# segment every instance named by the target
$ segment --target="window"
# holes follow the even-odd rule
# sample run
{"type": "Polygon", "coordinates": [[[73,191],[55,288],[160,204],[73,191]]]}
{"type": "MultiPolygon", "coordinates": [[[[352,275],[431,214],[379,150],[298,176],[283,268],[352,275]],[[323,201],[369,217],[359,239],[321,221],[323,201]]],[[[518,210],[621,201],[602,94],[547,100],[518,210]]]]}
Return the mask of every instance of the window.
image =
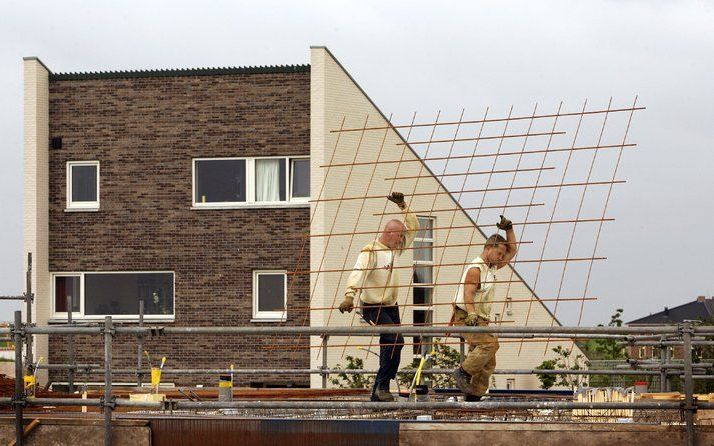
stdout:
{"type": "Polygon", "coordinates": [[[513,315],[513,308],[512,310],[513,299],[510,297],[506,297],[506,315],[511,316],[513,315]]]}
{"type": "Polygon", "coordinates": [[[222,160],[195,160],[194,167],[194,177],[195,189],[194,204],[209,204],[213,203],[232,204],[245,202],[247,193],[246,168],[246,159],[224,159],[222,160]]]}
{"type": "Polygon", "coordinates": [[[137,319],[139,314],[139,301],[144,301],[144,313],[146,317],[162,319],[173,318],[174,312],[174,274],[170,272],[94,272],[90,273],[53,273],[52,285],[53,291],[53,317],[66,318],[68,296],[72,301],[72,312],[76,317],[86,319],[101,319],[108,315],[121,319],[137,319]]]}
{"type": "Polygon", "coordinates": [[[255,271],[253,279],[253,320],[282,321],[286,320],[286,306],[287,284],[285,271],[255,271]]]}
{"type": "Polygon", "coordinates": [[[307,201],[310,196],[310,162],[309,158],[303,158],[301,159],[292,159],[291,162],[290,180],[291,188],[291,199],[295,201],[307,201]]]}
{"type": "Polygon", "coordinates": [[[75,161],[67,163],[67,200],[66,209],[89,210],[97,210],[99,207],[99,161],[75,161]]]}
{"type": "Polygon", "coordinates": [[[285,169],[286,159],[255,159],[255,202],[278,202],[286,200],[286,182],[285,169]]]}
{"type": "Polygon", "coordinates": [[[309,198],[309,179],[310,171],[309,158],[301,157],[264,157],[259,158],[227,158],[193,159],[193,207],[218,207],[268,204],[273,205],[288,204],[292,202],[307,202],[309,198]]]}
{"type": "MultiPolygon", "coordinates": [[[[414,253],[413,258],[414,262],[413,275],[413,299],[414,306],[413,319],[415,325],[431,325],[433,316],[433,281],[434,247],[433,229],[436,218],[430,217],[418,217],[420,229],[417,233],[413,243],[414,253]]],[[[431,350],[432,337],[414,337],[413,353],[417,355],[427,353],[431,350]]]]}
{"type": "Polygon", "coordinates": [[[55,276],[55,283],[54,291],[55,301],[55,311],[60,312],[67,313],[67,307],[68,299],[71,299],[72,312],[76,313],[80,311],[80,286],[81,276],[55,276]]]}
{"type": "Polygon", "coordinates": [[[517,381],[513,378],[510,378],[506,380],[506,388],[507,390],[511,390],[515,389],[515,381],[517,381]]]}

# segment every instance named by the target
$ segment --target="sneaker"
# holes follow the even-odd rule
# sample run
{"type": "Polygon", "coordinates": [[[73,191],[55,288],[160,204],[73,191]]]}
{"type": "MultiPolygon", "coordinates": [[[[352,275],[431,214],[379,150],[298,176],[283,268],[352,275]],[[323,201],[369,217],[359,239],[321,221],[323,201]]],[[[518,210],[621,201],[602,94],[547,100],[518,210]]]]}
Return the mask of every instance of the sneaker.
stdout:
{"type": "Polygon", "coordinates": [[[465,394],[472,394],[471,381],[471,375],[464,370],[460,367],[454,371],[452,375],[455,381],[458,388],[465,394]]]}
{"type": "Polygon", "coordinates": [[[394,401],[394,397],[388,390],[382,389],[375,389],[374,393],[372,394],[371,401],[384,402],[392,402],[394,401]]]}

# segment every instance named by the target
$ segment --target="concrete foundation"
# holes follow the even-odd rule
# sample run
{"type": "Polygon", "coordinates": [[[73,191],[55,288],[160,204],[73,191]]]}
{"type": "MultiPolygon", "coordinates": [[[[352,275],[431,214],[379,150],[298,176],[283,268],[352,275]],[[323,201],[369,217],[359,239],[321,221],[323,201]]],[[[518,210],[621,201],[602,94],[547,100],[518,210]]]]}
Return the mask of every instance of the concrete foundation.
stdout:
{"type": "MultiPolygon", "coordinates": [[[[444,445],[456,446],[477,444],[493,446],[517,446],[536,445],[561,446],[591,445],[666,446],[686,444],[685,427],[680,425],[666,426],[623,423],[614,424],[600,423],[402,423],[400,427],[399,446],[444,445]]],[[[714,426],[698,426],[696,445],[707,445],[714,444],[714,426]]]]}
{"type": "MultiPolygon", "coordinates": [[[[459,445],[520,446],[536,445],[561,446],[598,445],[657,446],[686,444],[685,426],[624,423],[613,424],[603,423],[475,422],[422,422],[391,420],[350,420],[312,419],[300,420],[247,418],[226,416],[183,416],[120,414],[113,424],[113,444],[131,446],[202,446],[236,444],[248,446],[276,446],[323,444],[350,446],[423,446],[459,445]]],[[[26,445],[78,446],[103,444],[103,421],[95,416],[81,415],[26,415],[26,423],[38,417],[41,423],[26,437],[26,445]]],[[[15,437],[13,417],[7,416],[0,419],[0,444],[8,444],[15,437]]],[[[714,426],[696,426],[696,445],[714,444],[714,426]]]]}
{"type": "MultiPolygon", "coordinates": [[[[49,418],[43,415],[40,419],[40,424],[27,434],[25,441],[25,446],[94,446],[104,444],[104,430],[102,421],[97,419],[65,418],[49,418]]],[[[113,423],[112,444],[116,446],[151,446],[151,433],[148,421],[138,420],[117,420],[113,423]]],[[[15,439],[14,418],[0,418],[0,444],[8,444],[15,439]]],[[[27,424],[35,418],[28,414],[25,420],[27,424]]]]}

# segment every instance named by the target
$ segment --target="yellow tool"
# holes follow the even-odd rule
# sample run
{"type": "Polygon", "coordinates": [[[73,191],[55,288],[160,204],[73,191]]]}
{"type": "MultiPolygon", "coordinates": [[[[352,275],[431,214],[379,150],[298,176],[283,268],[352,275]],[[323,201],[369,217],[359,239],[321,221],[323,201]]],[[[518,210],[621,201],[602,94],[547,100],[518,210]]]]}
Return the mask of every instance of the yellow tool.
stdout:
{"type": "Polygon", "coordinates": [[[432,347],[431,352],[421,358],[420,363],[416,370],[413,380],[409,389],[409,399],[412,395],[414,393],[416,400],[416,393],[415,395],[416,385],[421,381],[421,375],[423,367],[430,358],[435,356],[435,349],[436,343],[434,340],[432,343],[432,347]]]}

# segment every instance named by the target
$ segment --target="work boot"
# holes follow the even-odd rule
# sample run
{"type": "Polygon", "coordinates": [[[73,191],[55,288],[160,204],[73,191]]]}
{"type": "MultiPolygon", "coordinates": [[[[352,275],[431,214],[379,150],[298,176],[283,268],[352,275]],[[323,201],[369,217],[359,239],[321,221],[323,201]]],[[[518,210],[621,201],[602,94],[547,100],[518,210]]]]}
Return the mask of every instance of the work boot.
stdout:
{"type": "Polygon", "coordinates": [[[460,367],[454,371],[452,375],[458,388],[465,394],[472,394],[473,390],[471,384],[471,375],[464,370],[460,367]]]}
{"type": "Polygon", "coordinates": [[[371,400],[371,401],[384,402],[391,402],[395,401],[393,396],[387,389],[383,389],[377,388],[372,395],[371,400]]]}
{"type": "Polygon", "coordinates": [[[478,395],[466,394],[464,396],[464,402],[477,402],[481,401],[482,397],[478,395]]]}

